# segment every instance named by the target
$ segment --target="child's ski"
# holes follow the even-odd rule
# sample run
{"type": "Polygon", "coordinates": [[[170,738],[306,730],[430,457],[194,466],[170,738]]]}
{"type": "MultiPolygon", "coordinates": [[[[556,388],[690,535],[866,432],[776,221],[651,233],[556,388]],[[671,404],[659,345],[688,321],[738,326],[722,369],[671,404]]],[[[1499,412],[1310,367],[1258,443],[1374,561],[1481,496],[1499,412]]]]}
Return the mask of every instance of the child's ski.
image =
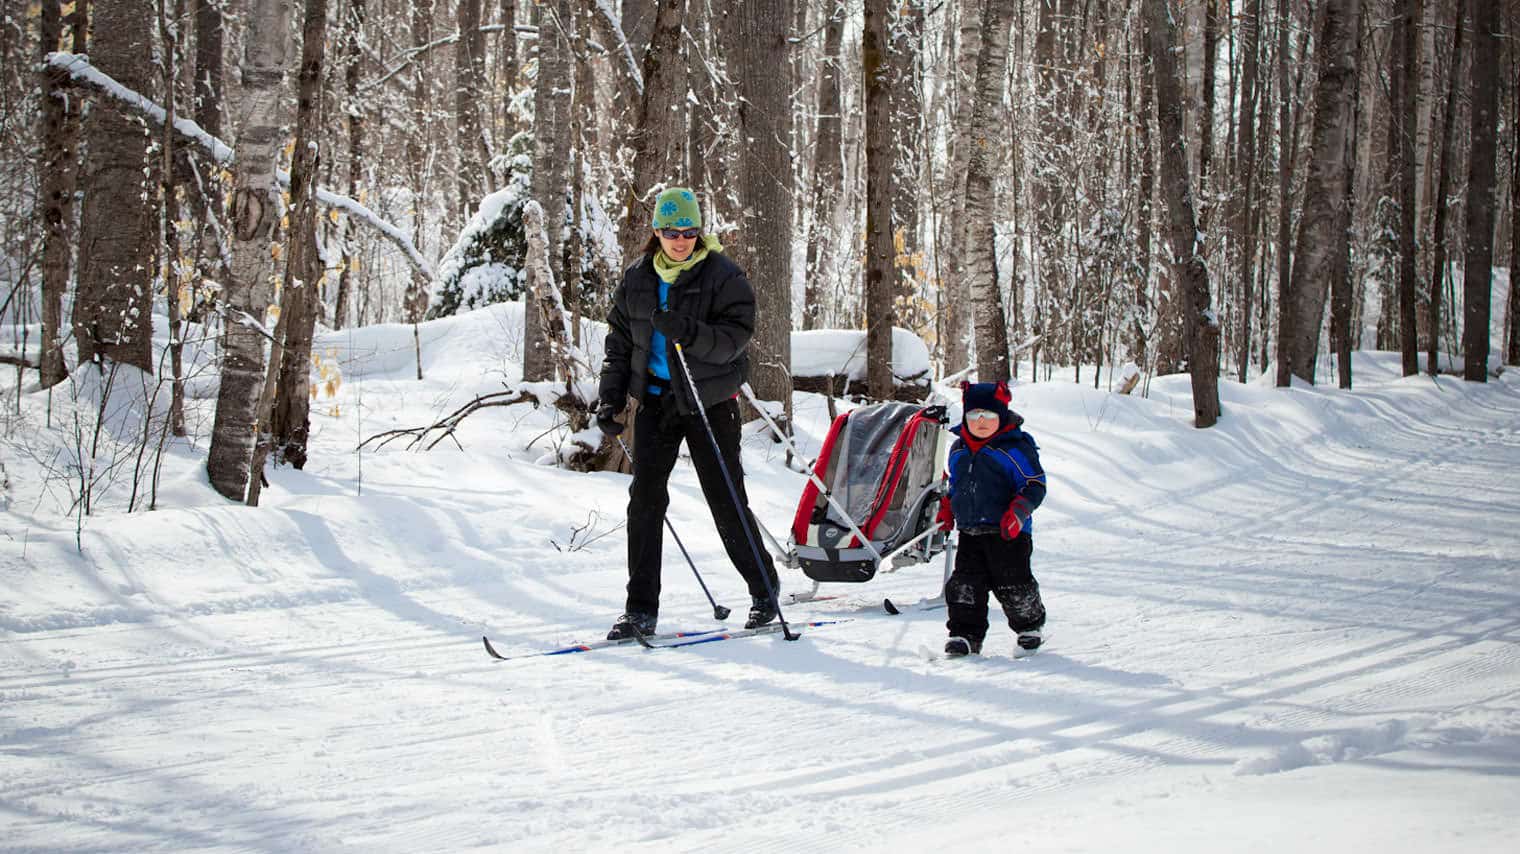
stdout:
{"type": "Polygon", "coordinates": [[[886,613],[893,615],[899,615],[904,608],[922,611],[934,610],[945,607],[945,601],[942,595],[931,599],[922,599],[915,603],[903,606],[898,605],[889,598],[883,599],[882,606],[886,613]]]}

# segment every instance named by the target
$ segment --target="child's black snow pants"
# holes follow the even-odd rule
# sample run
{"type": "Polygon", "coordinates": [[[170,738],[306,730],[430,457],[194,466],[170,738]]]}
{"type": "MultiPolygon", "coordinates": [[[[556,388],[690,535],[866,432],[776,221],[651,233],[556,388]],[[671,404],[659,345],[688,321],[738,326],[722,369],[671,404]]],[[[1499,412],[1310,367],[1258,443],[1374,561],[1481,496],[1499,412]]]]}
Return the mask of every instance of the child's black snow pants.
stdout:
{"type": "Polygon", "coordinates": [[[947,625],[949,635],[963,637],[977,646],[983,641],[988,630],[988,597],[990,592],[1000,603],[1012,629],[1016,632],[1042,628],[1046,618],[1038,584],[1031,571],[1032,537],[1027,530],[1014,540],[1006,540],[995,530],[988,533],[960,532],[953,572],[946,584],[945,592],[949,617],[947,625]]]}

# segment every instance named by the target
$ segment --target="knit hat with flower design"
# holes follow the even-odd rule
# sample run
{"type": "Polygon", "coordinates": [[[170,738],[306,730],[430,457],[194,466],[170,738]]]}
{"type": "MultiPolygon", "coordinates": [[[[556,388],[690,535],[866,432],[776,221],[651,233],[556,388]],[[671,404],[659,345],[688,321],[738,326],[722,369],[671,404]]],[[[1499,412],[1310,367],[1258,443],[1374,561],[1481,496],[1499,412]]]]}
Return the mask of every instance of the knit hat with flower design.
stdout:
{"type": "Polygon", "coordinates": [[[652,229],[677,228],[698,228],[702,226],[702,217],[696,196],[690,189],[679,187],[671,187],[660,193],[655,202],[652,229]]]}

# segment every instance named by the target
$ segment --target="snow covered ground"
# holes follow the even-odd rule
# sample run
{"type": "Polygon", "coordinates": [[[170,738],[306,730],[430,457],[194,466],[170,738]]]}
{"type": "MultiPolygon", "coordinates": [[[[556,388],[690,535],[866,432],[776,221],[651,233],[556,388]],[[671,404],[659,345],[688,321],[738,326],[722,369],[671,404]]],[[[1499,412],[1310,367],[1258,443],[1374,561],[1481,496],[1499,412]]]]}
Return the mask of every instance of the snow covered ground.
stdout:
{"type": "MultiPolygon", "coordinates": [[[[278,469],[257,510],[215,498],[201,471],[213,383],[192,384],[198,448],[169,447],[154,513],[99,512],[76,525],[58,511],[69,490],[24,436],[41,421],[44,395],[28,394],[0,451],[6,477],[0,541],[0,834],[4,851],[645,851],[770,850],[1516,852],[1520,844],[1520,373],[1477,386],[1449,377],[1399,377],[1396,354],[1357,353],[1356,390],[1222,383],[1224,418],[1213,430],[1193,430],[1186,376],[1156,379],[1144,400],[1059,381],[1017,385],[1014,403],[1041,444],[1051,492],[1036,518],[1036,568],[1051,616],[1046,650],[1015,661],[1008,629],[996,618],[984,658],[931,663],[919,651],[943,645],[943,611],[882,612],[882,597],[908,603],[937,592],[938,563],[831,589],[848,597],[786,609],[791,621],[839,619],[791,644],[774,635],[654,652],[625,648],[496,663],[481,650],[482,633],[511,655],[601,636],[622,608],[625,477],[554,469],[553,411],[522,405],[478,412],[434,451],[353,449],[364,436],[430,422],[476,395],[514,385],[521,308],[500,306],[422,327],[427,380],[416,381],[409,326],[328,334],[316,349],[342,370],[342,385],[314,405],[314,450],[308,472],[278,469]]],[[[674,477],[671,518],[718,600],[743,615],[744,588],[725,560],[688,463],[674,477]]],[[[783,537],[804,481],[758,433],[747,440],[745,461],[757,514],[783,537]]],[[[713,612],[674,546],[668,547],[661,630],[710,628],[713,612]]],[[[814,453],[827,425],[823,399],[798,396],[804,450],[814,453]]],[[[802,575],[786,572],[786,590],[806,589],[802,575]]],[[[101,503],[126,503],[121,483],[101,503]]]]}

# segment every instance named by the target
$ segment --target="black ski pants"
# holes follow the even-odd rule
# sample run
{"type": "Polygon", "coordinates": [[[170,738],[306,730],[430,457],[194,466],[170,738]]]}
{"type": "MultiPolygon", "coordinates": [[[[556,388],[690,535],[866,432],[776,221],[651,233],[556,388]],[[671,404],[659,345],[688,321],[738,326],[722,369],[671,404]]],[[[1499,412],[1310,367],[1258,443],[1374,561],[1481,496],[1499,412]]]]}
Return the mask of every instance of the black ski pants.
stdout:
{"type": "Polygon", "coordinates": [[[945,592],[948,614],[948,635],[962,637],[976,644],[983,642],[989,627],[988,617],[989,591],[1000,603],[1010,626],[1015,632],[1039,629],[1047,619],[1037,583],[1031,571],[1032,535],[1026,531],[1012,541],[1003,539],[999,532],[971,533],[962,531],[959,537],[954,570],[946,584],[945,592]]]}
{"type": "Polygon", "coordinates": [[[740,458],[741,422],[737,400],[728,399],[707,409],[707,416],[740,502],[736,509],[700,415],[681,415],[669,391],[662,395],[647,394],[635,418],[633,478],[628,509],[628,559],[627,612],[657,615],[659,608],[664,522],[669,500],[668,479],[677,461],[681,442],[686,441],[699,482],[729,558],[745,580],[751,597],[768,598],[767,588],[743,525],[748,524],[761,560],[775,590],[778,580],[771,556],[762,543],[747,502],[740,458]]]}

